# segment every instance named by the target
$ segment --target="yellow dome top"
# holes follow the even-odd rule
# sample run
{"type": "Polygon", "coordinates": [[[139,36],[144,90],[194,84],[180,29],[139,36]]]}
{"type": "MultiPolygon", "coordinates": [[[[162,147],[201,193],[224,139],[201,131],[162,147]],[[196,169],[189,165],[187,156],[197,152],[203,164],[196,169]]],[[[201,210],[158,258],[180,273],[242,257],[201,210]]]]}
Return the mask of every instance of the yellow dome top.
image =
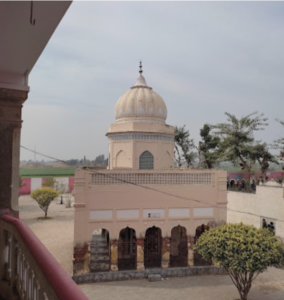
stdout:
{"type": "Polygon", "coordinates": [[[116,105],[115,110],[116,123],[125,122],[150,122],[165,123],[167,115],[167,108],[163,100],[160,95],[153,91],[152,88],[148,87],[145,79],[142,75],[142,70],[140,70],[140,75],[137,80],[136,84],[129,90],[120,97],[116,105]]]}

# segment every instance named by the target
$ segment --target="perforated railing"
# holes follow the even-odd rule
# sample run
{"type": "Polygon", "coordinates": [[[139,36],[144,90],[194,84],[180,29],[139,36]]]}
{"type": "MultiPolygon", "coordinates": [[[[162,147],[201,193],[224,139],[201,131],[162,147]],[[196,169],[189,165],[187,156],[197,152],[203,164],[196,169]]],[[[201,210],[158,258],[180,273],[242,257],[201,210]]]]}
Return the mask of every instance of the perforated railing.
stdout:
{"type": "Polygon", "coordinates": [[[0,229],[1,241],[5,241],[0,246],[0,259],[2,278],[0,278],[0,294],[4,299],[15,300],[21,299],[22,300],[89,300],[67,273],[63,269],[55,259],[38,239],[28,226],[22,221],[16,218],[6,215],[0,217],[0,229]]]}
{"type": "Polygon", "coordinates": [[[187,173],[183,174],[173,173],[97,173],[92,175],[92,185],[123,185],[127,184],[152,185],[157,185],[161,184],[168,185],[188,185],[192,184],[203,185],[210,185],[212,182],[212,173],[187,173]]]}

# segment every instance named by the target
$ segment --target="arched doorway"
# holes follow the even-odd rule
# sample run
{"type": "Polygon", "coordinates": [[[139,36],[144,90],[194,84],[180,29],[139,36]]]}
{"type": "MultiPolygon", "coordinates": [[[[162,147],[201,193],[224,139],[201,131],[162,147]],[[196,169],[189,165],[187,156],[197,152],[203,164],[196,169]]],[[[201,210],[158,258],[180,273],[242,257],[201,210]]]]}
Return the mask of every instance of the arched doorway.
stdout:
{"type": "MultiPolygon", "coordinates": [[[[194,266],[208,266],[212,265],[212,261],[210,260],[205,260],[201,255],[196,252],[194,252],[194,266]]],[[[205,231],[210,229],[211,228],[207,225],[201,224],[203,225],[199,226],[196,228],[196,232],[194,240],[194,243],[195,245],[199,238],[205,231]]]]}
{"type": "Polygon", "coordinates": [[[110,267],[110,247],[109,232],[105,229],[101,228],[99,229],[94,231],[92,235],[92,240],[90,246],[90,253],[91,257],[90,264],[90,271],[92,272],[96,272],[109,271],[110,267]]]}
{"type": "Polygon", "coordinates": [[[157,227],[153,226],[153,227],[147,229],[144,241],[144,264],[145,268],[154,268],[161,267],[162,251],[162,244],[161,229],[157,227]]]}
{"type": "Polygon", "coordinates": [[[148,151],[145,151],[140,155],[139,160],[139,169],[146,169],[151,170],[149,169],[154,169],[154,158],[152,154],[148,151]]]}
{"type": "Polygon", "coordinates": [[[136,268],[136,252],[137,254],[136,247],[137,247],[136,242],[136,237],[135,230],[131,228],[128,227],[123,229],[120,232],[118,243],[118,269],[121,270],[135,270],[136,268]]]}
{"type": "Polygon", "coordinates": [[[170,267],[187,267],[188,263],[188,248],[187,243],[188,245],[186,230],[186,228],[179,225],[175,227],[174,227],[171,232],[170,251],[170,267]]]}

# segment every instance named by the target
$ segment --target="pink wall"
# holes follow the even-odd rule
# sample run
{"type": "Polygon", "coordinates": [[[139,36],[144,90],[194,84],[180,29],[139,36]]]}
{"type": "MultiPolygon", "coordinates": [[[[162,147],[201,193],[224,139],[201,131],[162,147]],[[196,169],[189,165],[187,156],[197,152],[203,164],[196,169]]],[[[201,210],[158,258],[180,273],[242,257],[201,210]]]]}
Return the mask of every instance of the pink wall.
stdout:
{"type": "MultiPolygon", "coordinates": [[[[39,179],[37,178],[22,178],[22,183],[23,181],[24,186],[20,187],[19,190],[19,195],[29,195],[32,191],[32,181],[36,179],[37,180],[39,179]]],[[[69,192],[73,192],[72,191],[74,187],[74,177],[70,177],[68,178],[69,188],[69,192]]],[[[46,178],[41,178],[42,183],[44,183],[46,180],[46,178]]],[[[67,180],[67,177],[66,178],[67,180]]]]}
{"type": "Polygon", "coordinates": [[[73,191],[74,189],[74,184],[75,178],[73,177],[69,177],[69,193],[73,191]]]}
{"type": "Polygon", "coordinates": [[[31,178],[22,178],[22,180],[23,186],[19,188],[19,194],[22,195],[26,195],[31,193],[31,178]]]}

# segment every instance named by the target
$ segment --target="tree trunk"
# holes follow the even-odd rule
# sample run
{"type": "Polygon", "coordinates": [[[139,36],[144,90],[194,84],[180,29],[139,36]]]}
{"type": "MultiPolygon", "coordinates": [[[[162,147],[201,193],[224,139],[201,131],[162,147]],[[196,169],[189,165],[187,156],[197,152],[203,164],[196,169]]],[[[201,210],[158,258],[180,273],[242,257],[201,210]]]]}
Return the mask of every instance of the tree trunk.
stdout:
{"type": "Polygon", "coordinates": [[[241,300],[246,300],[252,284],[253,278],[254,273],[246,273],[248,272],[242,273],[238,273],[233,271],[229,269],[227,269],[227,271],[231,279],[238,290],[241,300]]]}
{"type": "Polygon", "coordinates": [[[47,209],[45,212],[45,218],[47,218],[47,209]]]}

